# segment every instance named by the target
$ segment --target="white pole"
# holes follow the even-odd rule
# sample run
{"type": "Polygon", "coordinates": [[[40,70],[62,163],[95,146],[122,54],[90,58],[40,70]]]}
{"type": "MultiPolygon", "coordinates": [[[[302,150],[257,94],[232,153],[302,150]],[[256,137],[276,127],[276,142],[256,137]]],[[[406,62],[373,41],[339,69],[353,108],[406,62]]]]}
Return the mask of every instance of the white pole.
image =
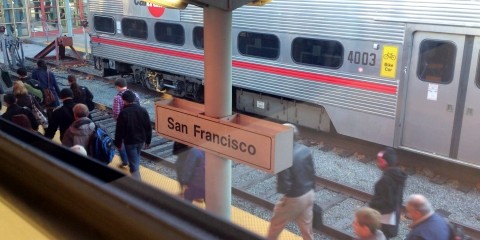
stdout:
{"type": "MultiPolygon", "coordinates": [[[[232,67],[231,36],[232,12],[222,10],[212,7],[204,7],[204,39],[205,65],[204,69],[205,75],[205,115],[210,117],[217,118],[228,116],[232,114],[232,67]]],[[[222,158],[211,153],[206,153],[206,209],[210,212],[225,219],[230,220],[231,212],[231,160],[222,158]]]]}

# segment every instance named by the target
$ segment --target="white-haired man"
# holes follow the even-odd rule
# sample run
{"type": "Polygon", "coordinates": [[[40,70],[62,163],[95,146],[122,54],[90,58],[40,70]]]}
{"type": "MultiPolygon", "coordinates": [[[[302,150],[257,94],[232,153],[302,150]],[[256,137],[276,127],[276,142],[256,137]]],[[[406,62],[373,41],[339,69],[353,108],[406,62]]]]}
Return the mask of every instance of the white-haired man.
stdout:
{"type": "Polygon", "coordinates": [[[408,235],[407,234],[406,240],[449,240],[450,230],[447,221],[441,216],[435,213],[432,207],[430,202],[422,195],[418,194],[413,194],[408,197],[406,203],[406,209],[407,217],[411,218],[413,222],[409,227],[412,229],[408,235]]]}
{"type": "MultiPolygon", "coordinates": [[[[300,229],[303,239],[313,239],[313,231],[312,227],[313,219],[314,190],[315,186],[315,173],[313,160],[310,150],[304,145],[294,142],[293,153],[293,163],[291,167],[281,172],[277,176],[277,190],[284,195],[275,206],[268,233],[267,239],[277,239],[282,230],[289,221],[294,220],[300,229]]],[[[293,124],[283,124],[286,126],[292,127],[294,131],[294,139],[298,140],[298,130],[293,124]]]]}

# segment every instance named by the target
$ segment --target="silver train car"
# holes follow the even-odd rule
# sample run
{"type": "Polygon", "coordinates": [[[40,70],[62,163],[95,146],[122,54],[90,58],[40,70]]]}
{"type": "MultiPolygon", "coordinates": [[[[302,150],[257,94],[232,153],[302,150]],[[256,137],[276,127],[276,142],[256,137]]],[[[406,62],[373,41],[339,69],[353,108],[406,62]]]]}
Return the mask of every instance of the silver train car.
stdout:
{"type": "MultiPolygon", "coordinates": [[[[359,0],[275,0],[262,7],[245,6],[233,11],[232,72],[236,109],[324,131],[335,131],[340,134],[436,157],[440,159],[480,168],[480,148],[476,147],[480,140],[480,60],[480,1],[448,0],[389,0],[381,1],[359,0]]],[[[103,70],[105,74],[120,73],[133,75],[135,80],[154,90],[167,89],[172,95],[203,101],[203,9],[190,5],[184,10],[166,9],[138,0],[89,0],[89,20],[91,27],[91,45],[96,67],[103,70]]]]}

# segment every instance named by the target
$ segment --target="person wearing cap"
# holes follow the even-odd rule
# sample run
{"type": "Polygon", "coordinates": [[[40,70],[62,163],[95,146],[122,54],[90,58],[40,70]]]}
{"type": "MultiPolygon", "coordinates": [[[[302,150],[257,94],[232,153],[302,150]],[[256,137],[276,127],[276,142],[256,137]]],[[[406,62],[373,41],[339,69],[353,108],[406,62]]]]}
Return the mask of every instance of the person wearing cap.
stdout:
{"type": "MultiPolygon", "coordinates": [[[[315,170],[312,155],[309,149],[304,145],[294,141],[293,150],[293,159],[292,166],[278,173],[277,178],[277,190],[284,195],[275,205],[273,214],[268,231],[267,239],[272,240],[277,238],[287,223],[294,219],[297,224],[303,239],[310,240],[314,239],[312,226],[313,222],[314,188],[315,188],[315,170]]],[[[292,124],[287,123],[283,125],[293,128],[294,140],[298,140],[299,134],[297,127],[292,124]]]]}
{"type": "Polygon", "coordinates": [[[398,230],[404,189],[407,176],[405,172],[401,170],[398,166],[397,156],[395,150],[392,148],[388,147],[377,154],[377,165],[383,172],[382,176],[375,184],[374,191],[374,195],[369,205],[372,208],[380,212],[381,216],[381,222],[382,224],[381,229],[387,238],[395,237],[398,233],[398,230]]]}
{"type": "Polygon", "coordinates": [[[60,139],[63,139],[64,133],[70,126],[74,122],[74,118],[73,107],[75,106],[75,102],[73,100],[73,91],[69,88],[65,88],[60,91],[60,98],[62,102],[62,106],[54,109],[52,115],[49,119],[49,126],[45,132],[44,136],[52,140],[58,128],[60,131],[60,139]]]}

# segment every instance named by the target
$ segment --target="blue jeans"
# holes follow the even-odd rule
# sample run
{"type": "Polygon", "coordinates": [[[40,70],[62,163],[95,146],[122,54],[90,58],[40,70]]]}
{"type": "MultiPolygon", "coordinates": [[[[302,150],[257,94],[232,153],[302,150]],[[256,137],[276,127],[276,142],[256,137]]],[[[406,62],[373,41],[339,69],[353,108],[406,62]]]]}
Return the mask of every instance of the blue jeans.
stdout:
{"type": "Polygon", "coordinates": [[[125,146],[122,142],[122,146],[121,150],[118,150],[121,160],[123,165],[128,165],[129,161],[128,162],[128,157],[126,151],[125,146]]]}
{"type": "Polygon", "coordinates": [[[124,146],[128,159],[130,172],[134,178],[140,180],[139,168],[140,158],[140,153],[144,145],[144,143],[139,143],[141,144],[125,145],[124,146]]]}

